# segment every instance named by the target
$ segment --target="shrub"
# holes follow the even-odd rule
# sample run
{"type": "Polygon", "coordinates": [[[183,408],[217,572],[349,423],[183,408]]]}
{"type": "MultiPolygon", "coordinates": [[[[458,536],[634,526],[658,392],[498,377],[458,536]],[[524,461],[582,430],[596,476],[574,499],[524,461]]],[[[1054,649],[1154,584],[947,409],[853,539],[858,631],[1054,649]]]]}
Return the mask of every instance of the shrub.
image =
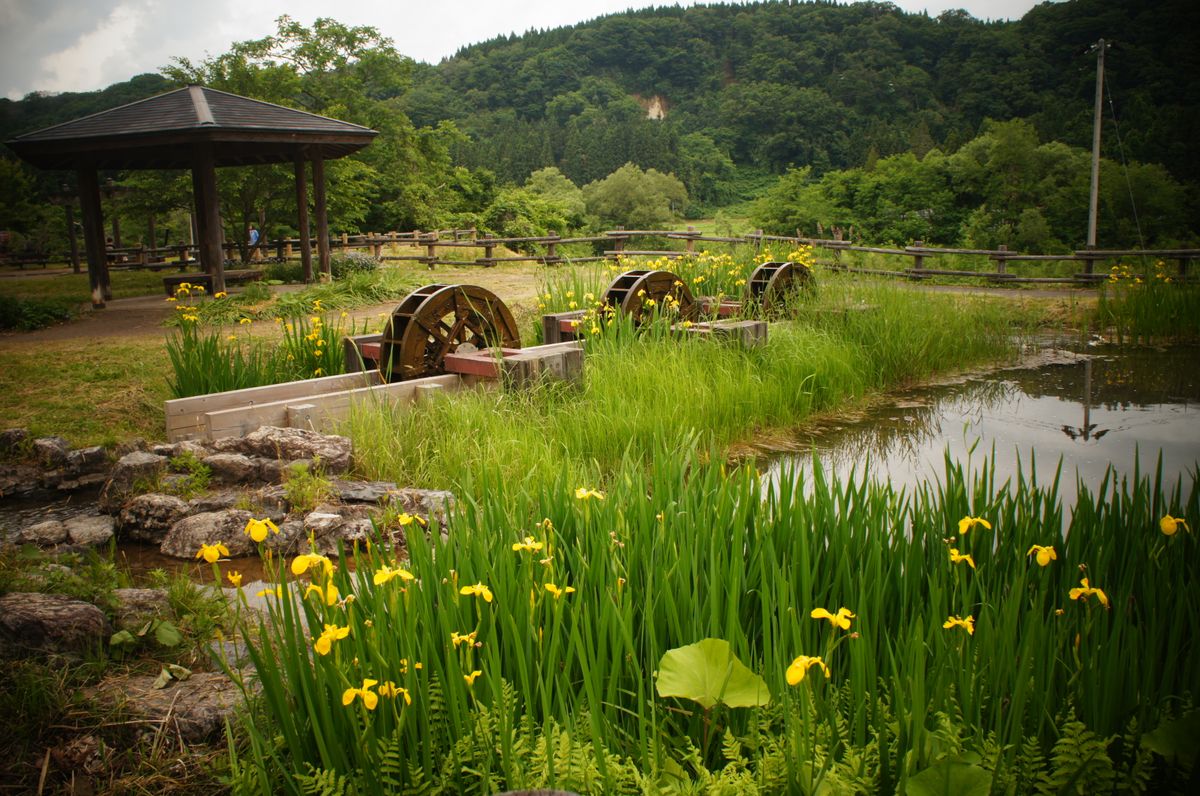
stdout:
{"type": "Polygon", "coordinates": [[[375,272],[379,266],[379,261],[369,254],[355,251],[348,251],[331,257],[330,264],[331,274],[334,279],[341,279],[354,274],[375,272]]]}
{"type": "Polygon", "coordinates": [[[8,330],[31,331],[70,320],[73,314],[75,302],[67,299],[31,299],[0,295],[0,330],[8,330]]]}

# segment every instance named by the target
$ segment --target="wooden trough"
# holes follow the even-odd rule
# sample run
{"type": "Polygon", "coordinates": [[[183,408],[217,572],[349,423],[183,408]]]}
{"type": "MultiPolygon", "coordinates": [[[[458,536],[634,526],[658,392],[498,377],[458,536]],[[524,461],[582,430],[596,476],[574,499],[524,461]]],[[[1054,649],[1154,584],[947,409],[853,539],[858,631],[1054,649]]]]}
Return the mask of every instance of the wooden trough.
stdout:
{"type": "Polygon", "coordinates": [[[359,407],[398,406],[420,402],[436,394],[476,388],[524,389],[544,379],[578,381],[583,377],[583,350],[581,342],[567,341],[522,349],[507,310],[493,295],[473,286],[431,285],[413,292],[399,307],[383,333],[344,339],[347,373],[291,382],[166,401],[166,437],[173,442],[189,439],[206,440],[245,435],[262,426],[292,427],[326,431],[359,407]],[[406,373],[423,374],[404,379],[406,373]],[[502,345],[486,345],[495,339],[502,345]]]}

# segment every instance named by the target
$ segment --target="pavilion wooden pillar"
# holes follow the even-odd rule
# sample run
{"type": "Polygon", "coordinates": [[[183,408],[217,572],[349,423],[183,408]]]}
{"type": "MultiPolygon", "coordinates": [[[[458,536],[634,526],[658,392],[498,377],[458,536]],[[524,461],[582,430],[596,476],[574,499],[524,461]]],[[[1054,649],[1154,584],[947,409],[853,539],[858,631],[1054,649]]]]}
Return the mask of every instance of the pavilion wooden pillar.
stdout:
{"type": "Polygon", "coordinates": [[[78,169],[77,173],[85,247],[88,263],[89,284],[94,308],[104,308],[106,299],[111,299],[111,289],[109,285],[105,239],[99,182],[96,169],[88,167],[78,169]]]}
{"type": "Polygon", "coordinates": [[[212,288],[214,293],[225,292],[223,254],[221,243],[221,224],[219,212],[219,197],[216,186],[215,163],[212,147],[202,145],[195,148],[193,160],[193,187],[197,205],[197,219],[200,230],[199,256],[203,269],[212,276],[212,288]]]}
{"type": "Polygon", "coordinates": [[[311,283],[313,279],[311,242],[308,211],[307,182],[305,163],[302,154],[297,154],[294,163],[298,220],[299,243],[304,283],[311,283]]]}
{"type": "Polygon", "coordinates": [[[328,279],[331,275],[330,246],[328,224],[323,156],[318,154],[312,161],[315,223],[317,227],[317,237],[320,271],[328,279]]]}

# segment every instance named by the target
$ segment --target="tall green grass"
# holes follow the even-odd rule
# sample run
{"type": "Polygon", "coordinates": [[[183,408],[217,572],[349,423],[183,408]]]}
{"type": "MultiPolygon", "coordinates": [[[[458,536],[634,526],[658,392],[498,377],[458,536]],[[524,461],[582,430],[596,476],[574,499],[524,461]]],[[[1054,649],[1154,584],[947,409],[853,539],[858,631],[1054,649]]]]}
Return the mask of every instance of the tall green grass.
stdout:
{"type": "MultiPolygon", "coordinates": [[[[417,792],[492,793],[506,788],[557,787],[584,793],[707,792],[957,792],[950,782],[972,782],[984,792],[1181,788],[1187,767],[1153,757],[1200,679],[1195,630],[1200,621],[1195,535],[1159,531],[1163,514],[1200,519],[1200,492],[1144,474],[1085,486],[1073,515],[1065,517],[1054,485],[995,483],[990,466],[971,474],[948,462],[945,486],[901,495],[861,480],[833,484],[815,467],[809,489],[793,473],[769,485],[756,472],[687,453],[694,441],[683,437],[622,459],[602,492],[564,472],[532,491],[494,472],[484,475],[443,534],[409,525],[406,561],[398,561],[379,543],[330,576],[342,602],[302,597],[304,581],[286,587],[298,598],[274,601],[252,650],[263,692],[246,755],[233,766],[241,789],[298,793],[321,786],[371,793],[417,792]],[[767,680],[772,702],[754,709],[711,708],[656,695],[655,671],[664,652],[709,637],[727,639],[738,658],[767,680]],[[795,687],[784,676],[798,655],[822,656],[830,677],[815,668],[795,687]],[[814,608],[855,613],[847,631],[810,616],[814,608]],[[1032,545],[1053,545],[1058,559],[1040,567],[1028,554],[1032,545]],[[331,627],[347,630],[323,655],[313,642],[331,627]],[[1108,598],[1070,598],[1084,576],[1108,598]],[[399,564],[413,576],[376,584],[376,573],[399,564]],[[951,617],[972,618],[975,633],[942,625],[951,617]],[[975,567],[950,562],[950,546],[972,556],[975,567]],[[963,517],[981,517],[991,524],[960,532],[963,517]],[[379,696],[379,683],[407,689],[392,696],[379,696]],[[555,598],[545,584],[576,590],[555,598]]],[[[324,593],[326,579],[319,564],[309,571],[324,593]]]]}
{"type": "MultiPolygon", "coordinates": [[[[577,388],[551,385],[530,392],[465,392],[412,407],[359,409],[342,429],[355,440],[356,458],[367,476],[455,489],[465,477],[493,467],[506,478],[534,485],[561,471],[590,479],[610,470],[628,449],[645,455],[681,431],[696,435],[702,445],[723,446],[795,424],[815,411],[835,410],[862,398],[866,393],[926,378],[930,374],[1011,355],[1015,337],[1030,320],[1003,302],[919,294],[886,285],[856,285],[846,280],[824,280],[796,311],[796,320],[772,323],[766,346],[749,350],[671,334],[663,323],[638,333],[621,321],[586,342],[584,384],[577,388]]],[[[559,285],[558,301],[570,290],[580,299],[596,291],[586,275],[574,275],[559,285]]]]}
{"type": "Polygon", "coordinates": [[[1117,342],[1134,344],[1191,343],[1200,341],[1200,284],[1176,284],[1168,274],[1163,262],[1156,263],[1153,275],[1146,279],[1134,276],[1128,266],[1114,266],[1109,281],[1101,291],[1095,314],[1095,323],[1101,332],[1113,334],[1117,342]]]}

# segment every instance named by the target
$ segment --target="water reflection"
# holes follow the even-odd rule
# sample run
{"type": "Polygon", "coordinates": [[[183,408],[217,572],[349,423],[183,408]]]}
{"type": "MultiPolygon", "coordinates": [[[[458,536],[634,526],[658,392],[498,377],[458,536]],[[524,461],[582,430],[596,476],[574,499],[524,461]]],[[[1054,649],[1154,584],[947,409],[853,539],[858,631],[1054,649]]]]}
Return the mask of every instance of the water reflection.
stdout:
{"type": "Polygon", "coordinates": [[[814,450],[827,472],[843,478],[868,468],[871,479],[911,490],[923,480],[942,480],[945,455],[977,467],[984,457],[994,457],[999,482],[1020,472],[1040,483],[1050,483],[1061,460],[1063,469],[1062,498],[1070,506],[1076,495],[1075,474],[1088,483],[1097,483],[1111,464],[1121,474],[1131,473],[1136,462],[1143,471],[1152,471],[1161,452],[1165,477],[1190,479],[1200,462],[1200,351],[1193,349],[1160,350],[1105,350],[1080,363],[1004,372],[954,385],[914,390],[846,425],[818,430],[796,440],[807,453],[779,457],[771,468],[775,478],[784,469],[808,470],[814,450]]]}

